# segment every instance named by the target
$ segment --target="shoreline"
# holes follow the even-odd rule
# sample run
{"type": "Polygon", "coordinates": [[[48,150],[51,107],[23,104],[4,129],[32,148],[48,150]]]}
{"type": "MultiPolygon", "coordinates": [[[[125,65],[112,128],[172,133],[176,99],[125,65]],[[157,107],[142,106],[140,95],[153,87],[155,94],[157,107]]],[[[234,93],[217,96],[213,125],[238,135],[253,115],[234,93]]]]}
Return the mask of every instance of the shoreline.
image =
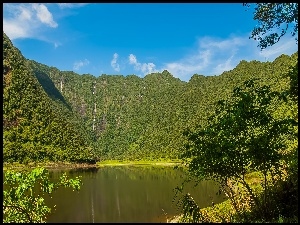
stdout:
{"type": "Polygon", "coordinates": [[[166,161],[129,161],[131,162],[125,161],[123,162],[110,160],[110,161],[97,162],[96,164],[76,163],[59,162],[57,163],[52,162],[50,163],[30,163],[26,165],[17,163],[3,164],[3,171],[10,170],[14,170],[31,169],[39,167],[43,167],[47,169],[66,169],[87,168],[99,168],[109,166],[111,167],[116,166],[173,166],[180,165],[181,163],[177,161],[172,162],[166,161]]]}
{"type": "Polygon", "coordinates": [[[134,161],[132,162],[122,162],[104,163],[99,163],[98,162],[97,167],[114,166],[174,166],[182,164],[179,162],[160,162],[156,161],[150,162],[142,162],[134,161]]]}
{"type": "Polygon", "coordinates": [[[97,165],[95,164],[87,164],[69,163],[45,163],[47,164],[40,163],[32,164],[34,163],[26,165],[22,164],[16,164],[18,165],[11,164],[3,165],[3,171],[13,169],[31,169],[39,167],[42,167],[48,169],[59,169],[63,168],[64,169],[83,168],[90,168],[97,167],[97,165]]]}

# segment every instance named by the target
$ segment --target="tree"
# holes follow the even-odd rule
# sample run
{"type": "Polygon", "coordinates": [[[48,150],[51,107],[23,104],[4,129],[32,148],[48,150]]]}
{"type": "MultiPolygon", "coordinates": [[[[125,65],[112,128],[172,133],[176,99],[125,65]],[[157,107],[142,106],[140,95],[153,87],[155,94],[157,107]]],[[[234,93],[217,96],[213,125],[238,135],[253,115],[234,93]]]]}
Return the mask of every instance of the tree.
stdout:
{"type": "Polygon", "coordinates": [[[294,65],[295,66],[291,66],[286,76],[290,78],[290,86],[289,90],[290,94],[295,101],[296,102],[298,102],[298,58],[297,61],[294,65]]]}
{"type": "MultiPolygon", "coordinates": [[[[190,174],[199,179],[211,179],[219,182],[225,191],[229,180],[242,184],[249,193],[254,204],[258,206],[262,206],[261,209],[266,209],[267,200],[266,193],[268,186],[268,175],[281,174],[283,166],[282,162],[286,160],[285,150],[287,146],[285,139],[293,140],[297,138],[294,129],[297,123],[293,118],[278,118],[274,112],[282,101],[286,101],[286,96],[280,92],[271,91],[270,86],[265,85],[260,87],[255,84],[254,79],[244,82],[243,87],[238,87],[233,90],[232,97],[227,100],[218,101],[214,113],[207,121],[208,125],[204,127],[198,126],[195,131],[188,130],[183,133],[187,138],[187,142],[183,151],[182,157],[188,167],[190,174]],[[264,177],[263,188],[265,194],[262,204],[258,198],[245,180],[245,174],[254,171],[261,171],[264,177]]],[[[262,219],[265,219],[265,213],[263,212],[262,219]]],[[[235,207],[234,199],[231,199],[234,205],[235,207]]]]}
{"type": "Polygon", "coordinates": [[[47,215],[50,213],[51,209],[45,205],[43,195],[52,193],[58,188],[62,186],[65,187],[70,187],[78,191],[80,188],[81,182],[77,176],[76,179],[68,179],[65,173],[60,178],[59,182],[55,183],[50,182],[49,177],[49,173],[46,169],[42,168],[36,168],[29,172],[24,171],[22,172],[17,172],[9,170],[5,172],[4,180],[3,203],[3,222],[25,223],[27,222],[31,223],[36,222],[46,222],[47,215]],[[40,188],[40,192],[36,192],[38,186],[40,188]]]}
{"type": "MultiPolygon", "coordinates": [[[[290,27],[292,25],[291,31],[291,35],[294,36],[296,35],[295,40],[298,45],[298,40],[297,36],[298,32],[298,3],[256,3],[256,7],[254,9],[254,15],[253,19],[258,21],[259,26],[254,28],[250,38],[252,38],[259,41],[258,47],[264,49],[269,46],[273,45],[279,41],[281,37],[285,35],[290,27]],[[275,28],[278,31],[274,31],[275,28]]],[[[250,4],[244,2],[243,6],[250,7],[250,4]]]]}

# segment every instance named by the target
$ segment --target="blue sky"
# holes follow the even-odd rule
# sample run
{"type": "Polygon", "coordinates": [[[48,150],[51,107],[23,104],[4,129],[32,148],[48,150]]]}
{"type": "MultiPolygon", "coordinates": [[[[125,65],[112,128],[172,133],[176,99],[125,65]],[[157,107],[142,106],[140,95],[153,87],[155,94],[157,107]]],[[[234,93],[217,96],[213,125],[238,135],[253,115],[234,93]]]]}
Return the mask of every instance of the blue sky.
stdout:
{"type": "Polygon", "coordinates": [[[3,30],[25,57],[62,70],[70,70],[80,74],[88,73],[98,77],[102,74],[115,75],[129,75],[134,74],[142,77],[152,72],[161,72],[166,69],[174,76],[184,81],[188,81],[193,74],[210,75],[219,75],[223,72],[233,69],[241,60],[247,60],[272,61],[281,54],[291,55],[299,49],[294,38],[290,35],[284,36],[280,42],[262,51],[257,46],[257,42],[249,38],[252,30],[257,24],[253,19],[253,10],[248,10],[240,3],[133,3],[108,3],[76,4],[67,3],[19,4],[5,3],[3,9],[3,30]]]}

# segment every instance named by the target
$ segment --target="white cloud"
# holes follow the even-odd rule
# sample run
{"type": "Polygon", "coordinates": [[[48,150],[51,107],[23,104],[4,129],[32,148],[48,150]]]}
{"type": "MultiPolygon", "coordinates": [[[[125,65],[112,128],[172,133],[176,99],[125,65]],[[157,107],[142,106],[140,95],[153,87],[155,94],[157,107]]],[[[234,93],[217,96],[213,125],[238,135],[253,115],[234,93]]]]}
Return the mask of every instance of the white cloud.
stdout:
{"type": "Polygon", "coordinates": [[[167,70],[173,75],[183,80],[188,80],[184,78],[186,77],[184,76],[190,76],[193,74],[205,69],[209,64],[209,61],[211,57],[211,51],[209,50],[202,50],[204,51],[199,51],[196,53],[190,56],[188,56],[176,62],[166,63],[160,71],[167,70]]]}
{"type": "Polygon", "coordinates": [[[154,63],[143,63],[141,66],[141,70],[145,75],[151,73],[156,72],[158,71],[154,68],[156,67],[154,63]]]}
{"type": "Polygon", "coordinates": [[[234,37],[223,40],[218,38],[206,37],[204,37],[199,40],[199,44],[200,48],[210,48],[222,50],[222,51],[227,50],[234,49],[238,46],[240,46],[244,45],[244,41],[243,38],[239,37],[234,37]]]}
{"type": "Polygon", "coordinates": [[[31,10],[28,9],[21,6],[20,17],[21,20],[30,20],[32,18],[32,14],[31,10]]]}
{"type": "Polygon", "coordinates": [[[56,3],[60,6],[59,7],[63,9],[64,8],[71,8],[82,7],[90,3],[56,3]]]}
{"type": "Polygon", "coordinates": [[[30,36],[29,32],[26,28],[25,26],[19,26],[18,22],[14,21],[9,21],[5,19],[3,21],[3,29],[6,34],[11,40],[19,38],[29,37],[30,36]]]}
{"type": "Polygon", "coordinates": [[[82,67],[88,65],[90,62],[86,59],[85,58],[82,62],[81,60],[74,63],[73,66],[73,70],[78,70],[82,67]]]}
{"type": "Polygon", "coordinates": [[[36,15],[39,20],[43,23],[46,24],[51,27],[56,28],[58,25],[53,19],[52,15],[48,10],[46,6],[42,4],[32,4],[33,9],[36,11],[36,15]]]}
{"type": "MultiPolygon", "coordinates": [[[[43,28],[47,27],[52,29],[58,27],[58,23],[54,19],[52,14],[47,7],[47,3],[43,4],[37,3],[22,3],[18,4],[6,3],[3,6],[3,30],[8,36],[12,40],[20,38],[33,38],[45,41],[54,44],[55,48],[60,44],[47,40],[50,39],[42,34],[43,28]]],[[[80,7],[87,5],[89,3],[57,3],[61,9],[65,8],[69,8],[80,7]]]]}
{"type": "Polygon", "coordinates": [[[113,58],[111,62],[111,65],[114,70],[118,72],[120,71],[120,67],[118,63],[117,64],[118,54],[116,53],[114,53],[113,58]]]}
{"type": "Polygon", "coordinates": [[[295,53],[295,39],[294,37],[290,37],[290,38],[284,36],[284,37],[281,38],[279,42],[272,46],[268,47],[265,49],[259,52],[259,55],[262,57],[274,59],[278,56],[284,53],[289,55],[295,53]]]}
{"type": "Polygon", "coordinates": [[[226,70],[230,70],[234,67],[233,58],[236,53],[240,47],[245,45],[245,41],[241,38],[237,37],[226,39],[218,39],[210,37],[203,37],[198,40],[197,50],[191,54],[184,57],[176,62],[166,63],[161,70],[161,71],[165,69],[167,70],[176,77],[186,81],[194,74],[211,75],[217,75],[226,70]]]}
{"type": "Polygon", "coordinates": [[[25,4],[4,4],[4,12],[3,25],[3,29],[10,39],[25,38],[32,37],[37,38],[39,35],[40,27],[47,26],[55,29],[58,25],[54,20],[52,15],[49,11],[45,4],[32,3],[27,3],[25,4]]]}
{"type": "Polygon", "coordinates": [[[295,41],[294,37],[284,37],[276,44],[262,51],[257,46],[257,42],[249,38],[249,34],[242,36],[232,36],[223,39],[210,37],[203,37],[198,39],[196,50],[176,61],[164,63],[159,71],[167,70],[176,77],[182,79],[180,80],[188,81],[193,74],[210,75],[219,75],[226,71],[233,69],[238,65],[241,60],[245,60],[249,61],[254,60],[265,61],[266,57],[270,62],[282,54],[286,54],[290,55],[297,51],[298,47],[295,41]]]}
{"type": "Polygon", "coordinates": [[[131,64],[135,64],[133,65],[137,64],[137,60],[135,55],[131,54],[129,56],[129,63],[131,64]]]}
{"type": "Polygon", "coordinates": [[[129,57],[129,64],[134,65],[134,69],[137,71],[140,71],[145,75],[156,72],[158,72],[158,70],[156,70],[156,65],[153,63],[139,63],[137,60],[136,56],[132,54],[130,54],[129,57]]]}

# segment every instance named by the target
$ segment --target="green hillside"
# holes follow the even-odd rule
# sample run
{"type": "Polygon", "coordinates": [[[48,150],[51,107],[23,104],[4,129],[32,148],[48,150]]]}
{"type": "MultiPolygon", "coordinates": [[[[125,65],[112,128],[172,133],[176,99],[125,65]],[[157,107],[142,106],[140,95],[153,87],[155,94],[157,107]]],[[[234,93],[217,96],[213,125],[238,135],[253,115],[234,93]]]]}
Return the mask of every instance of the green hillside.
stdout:
{"type": "Polygon", "coordinates": [[[177,159],[183,146],[184,141],[182,133],[185,128],[205,123],[205,119],[213,112],[215,101],[228,98],[234,87],[241,85],[245,81],[251,78],[259,79],[261,85],[268,84],[275,90],[284,90],[289,88],[290,83],[289,78],[284,76],[289,67],[298,57],[296,53],[291,56],[282,55],[272,62],[246,61],[241,61],[234,70],[225,72],[218,76],[193,75],[189,82],[180,81],[167,71],[149,74],[142,78],[137,76],[103,75],[96,77],[89,74],[80,75],[70,71],[61,71],[54,67],[50,67],[31,60],[25,60],[19,51],[13,47],[6,35],[4,34],[4,125],[4,161],[21,161],[25,159],[54,161],[58,160],[77,161],[91,160],[95,156],[91,156],[93,149],[98,159],[123,159],[130,160],[177,159]]]}
{"type": "Polygon", "coordinates": [[[30,61],[34,67],[38,67],[51,77],[55,85],[59,89],[63,80],[63,87],[62,94],[72,107],[83,119],[86,129],[94,133],[95,147],[98,156],[103,159],[125,159],[129,160],[146,159],[157,159],[162,158],[175,159],[183,145],[183,138],[182,133],[185,128],[204,122],[213,110],[214,104],[218,99],[226,99],[234,88],[250,78],[260,79],[260,85],[269,84],[276,90],[286,90],[289,86],[289,78],[282,76],[289,66],[297,57],[297,53],[290,57],[285,55],[280,56],[273,62],[241,61],[236,68],[219,76],[205,76],[195,74],[188,83],[173,77],[167,70],[160,73],[153,73],[141,78],[134,75],[127,76],[103,75],[96,77],[88,74],[84,75],[79,75],[73,72],[60,71],[55,68],[30,61]],[[95,124],[93,132],[93,111],[95,115],[95,124]],[[95,94],[93,94],[93,87],[95,83],[95,94]],[[94,111],[96,102],[96,113],[94,111]]]}
{"type": "Polygon", "coordinates": [[[15,48],[4,32],[3,34],[3,133],[3,162],[15,162],[26,163],[32,161],[48,161],[55,162],[59,161],[80,162],[88,162],[94,159],[94,155],[87,135],[81,132],[80,126],[73,122],[75,114],[72,113],[71,108],[64,98],[51,83],[45,88],[43,80],[52,81],[46,76],[37,78],[34,74],[28,62],[17,48],[15,48]]]}

